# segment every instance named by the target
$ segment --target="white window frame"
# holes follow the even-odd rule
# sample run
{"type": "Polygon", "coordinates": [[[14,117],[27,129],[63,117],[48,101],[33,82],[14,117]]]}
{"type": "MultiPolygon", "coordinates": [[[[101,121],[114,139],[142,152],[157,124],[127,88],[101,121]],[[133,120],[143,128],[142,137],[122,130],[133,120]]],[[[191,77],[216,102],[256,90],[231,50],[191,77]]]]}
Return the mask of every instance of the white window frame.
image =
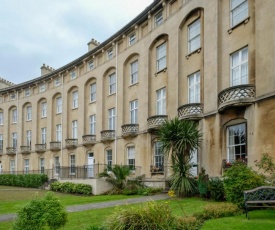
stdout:
{"type": "Polygon", "coordinates": [[[40,174],[44,174],[45,168],[45,158],[39,158],[39,170],[40,174]]]}
{"type": "Polygon", "coordinates": [[[112,167],[112,149],[107,149],[106,152],[106,161],[107,167],[112,167]]]}
{"type": "Polygon", "coordinates": [[[31,142],[32,134],[31,130],[27,130],[26,133],[26,144],[27,146],[31,146],[31,142]]]}
{"type": "Polygon", "coordinates": [[[231,27],[233,27],[237,25],[241,22],[248,18],[248,0],[230,0],[231,19],[231,27]],[[236,4],[233,3],[235,2],[236,4]]]}
{"type": "Polygon", "coordinates": [[[90,102],[95,102],[96,100],[96,83],[92,83],[90,86],[90,102]]]}
{"type": "Polygon", "coordinates": [[[16,100],[16,94],[15,93],[11,93],[10,96],[11,101],[12,100],[16,100]]]}
{"type": "Polygon", "coordinates": [[[47,116],[47,102],[42,102],[41,105],[41,118],[46,118],[47,116]]]}
{"type": "Polygon", "coordinates": [[[162,88],[156,91],[156,115],[166,115],[166,87],[162,88]]]}
{"type": "Polygon", "coordinates": [[[17,109],[13,109],[12,112],[12,121],[13,123],[17,123],[18,121],[18,116],[17,109]]]}
{"type": "Polygon", "coordinates": [[[12,160],[11,158],[10,163],[10,173],[13,174],[15,173],[15,160],[12,160]]]}
{"type": "Polygon", "coordinates": [[[135,32],[131,34],[130,33],[128,40],[129,38],[129,46],[130,46],[136,43],[136,33],[135,32]]]}
{"type": "Polygon", "coordinates": [[[197,72],[188,76],[188,103],[200,103],[200,71],[197,72]]]}
{"type": "Polygon", "coordinates": [[[74,91],[72,94],[72,108],[74,109],[78,108],[78,91],[74,91]]]}
{"type": "Polygon", "coordinates": [[[72,139],[77,139],[78,137],[78,122],[79,121],[75,120],[73,121],[72,122],[72,139]]]}
{"type": "Polygon", "coordinates": [[[200,36],[201,32],[201,24],[200,19],[195,20],[193,23],[188,26],[188,52],[191,53],[199,49],[201,46],[200,36]]]}
{"type": "Polygon", "coordinates": [[[60,166],[59,157],[60,156],[55,156],[54,159],[54,167],[55,175],[59,175],[60,166]]]}
{"type": "Polygon", "coordinates": [[[156,27],[160,26],[163,22],[164,21],[163,18],[163,11],[158,12],[155,16],[155,25],[156,27]]]}
{"type": "Polygon", "coordinates": [[[0,134],[0,150],[3,151],[3,134],[0,134]]]}
{"type": "Polygon", "coordinates": [[[227,127],[227,161],[229,162],[233,162],[236,160],[241,159],[245,161],[246,161],[247,155],[247,146],[246,139],[247,141],[246,127],[246,123],[241,123],[239,124],[238,124],[230,126],[227,127]],[[239,143],[235,143],[235,142],[237,139],[239,143]],[[238,150],[238,153],[236,153],[236,150],[238,150]]]}
{"type": "Polygon", "coordinates": [[[231,54],[231,69],[230,73],[231,73],[230,85],[233,86],[245,84],[248,84],[249,69],[248,62],[248,55],[249,55],[248,51],[248,47],[244,47],[244,48],[235,52],[231,54]]]}
{"type": "Polygon", "coordinates": [[[74,155],[70,155],[70,175],[75,175],[76,167],[76,156],[74,155]]]}
{"type": "Polygon", "coordinates": [[[0,125],[3,125],[4,123],[4,113],[2,112],[0,112],[0,125]]]}
{"type": "Polygon", "coordinates": [[[13,132],[12,135],[12,147],[16,149],[17,149],[17,141],[18,135],[17,137],[17,132],[13,132]]]}
{"type": "Polygon", "coordinates": [[[163,169],[164,165],[164,155],[162,149],[162,145],[161,147],[162,143],[158,141],[156,142],[154,142],[154,158],[153,163],[154,167],[158,168],[159,169],[163,169]]]}
{"type": "Polygon", "coordinates": [[[127,149],[127,165],[132,169],[130,170],[135,170],[135,146],[128,146],[127,149]]]}
{"type": "Polygon", "coordinates": [[[115,108],[112,108],[108,110],[109,119],[108,120],[108,124],[109,130],[115,130],[115,121],[116,113],[115,108]]]}
{"type": "Polygon", "coordinates": [[[70,73],[71,80],[75,79],[77,77],[76,70],[71,70],[70,73]]]}
{"type": "Polygon", "coordinates": [[[116,93],[116,75],[117,74],[113,73],[109,75],[109,95],[111,95],[115,93],[116,93]]]}
{"type": "Polygon", "coordinates": [[[138,124],[138,100],[136,99],[137,100],[130,101],[130,124],[138,124]]]}
{"type": "Polygon", "coordinates": [[[25,97],[29,97],[31,95],[30,92],[30,88],[26,88],[28,89],[25,89],[25,97]]]}
{"type": "Polygon", "coordinates": [[[113,48],[112,48],[108,50],[107,51],[107,60],[109,60],[113,58],[113,48]]]}
{"type": "Polygon", "coordinates": [[[26,109],[26,121],[31,121],[32,119],[32,107],[31,106],[27,106],[26,109]]]}
{"type": "Polygon", "coordinates": [[[46,144],[46,139],[47,137],[46,136],[47,132],[46,127],[42,127],[44,128],[41,128],[41,144],[46,144]]]}
{"type": "Polygon", "coordinates": [[[54,80],[54,85],[57,86],[61,85],[60,77],[56,78],[54,80]]]}
{"type": "Polygon", "coordinates": [[[57,99],[56,97],[56,114],[58,114],[62,113],[62,97],[58,97],[57,99]]]}
{"type": "Polygon", "coordinates": [[[156,58],[157,72],[158,72],[166,68],[167,67],[166,58],[166,42],[163,43],[156,48],[156,58]]]}
{"type": "Polygon", "coordinates": [[[91,135],[95,135],[96,133],[96,115],[94,114],[89,117],[90,123],[90,133],[91,135]]]}
{"type": "Polygon", "coordinates": [[[41,83],[43,84],[40,84],[39,88],[39,92],[44,92],[46,90],[46,86],[45,83],[41,83]]]}
{"type": "Polygon", "coordinates": [[[130,84],[132,85],[137,83],[138,81],[138,60],[133,61],[135,62],[130,63],[130,84]]]}
{"type": "Polygon", "coordinates": [[[62,128],[61,124],[57,124],[56,127],[56,141],[61,142],[62,138],[62,128]]]}
{"type": "Polygon", "coordinates": [[[94,69],[94,61],[92,60],[88,62],[88,70],[90,70],[94,69]]]}

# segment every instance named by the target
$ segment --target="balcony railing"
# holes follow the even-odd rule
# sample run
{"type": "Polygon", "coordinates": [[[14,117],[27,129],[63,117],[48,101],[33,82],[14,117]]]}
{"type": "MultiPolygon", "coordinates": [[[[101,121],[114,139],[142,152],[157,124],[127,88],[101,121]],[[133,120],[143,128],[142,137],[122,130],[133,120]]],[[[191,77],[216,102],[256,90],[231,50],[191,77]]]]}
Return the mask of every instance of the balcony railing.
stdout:
{"type": "Polygon", "coordinates": [[[124,138],[129,137],[133,137],[138,135],[139,127],[139,125],[137,124],[126,124],[121,126],[122,130],[122,137],[124,138]]]}
{"type": "Polygon", "coordinates": [[[179,107],[178,110],[178,115],[179,119],[183,119],[198,120],[202,118],[203,114],[203,105],[200,103],[191,103],[179,107]]]}
{"type": "Polygon", "coordinates": [[[7,147],[6,150],[6,154],[11,156],[16,155],[16,148],[12,147],[7,147]]]}
{"type": "Polygon", "coordinates": [[[219,112],[220,112],[229,107],[233,107],[246,106],[250,105],[254,102],[255,96],[255,85],[249,84],[245,84],[247,85],[241,85],[230,87],[220,92],[218,96],[219,106],[219,112]]]}
{"type": "Polygon", "coordinates": [[[68,149],[78,148],[77,147],[78,143],[78,139],[65,139],[66,147],[68,149]]]}
{"type": "Polygon", "coordinates": [[[50,142],[50,150],[53,151],[60,151],[61,149],[61,142],[59,141],[54,141],[50,142]]]}
{"type": "Polygon", "coordinates": [[[31,152],[31,146],[20,146],[20,153],[23,154],[30,154],[31,152]]]}
{"type": "Polygon", "coordinates": [[[46,144],[35,144],[35,151],[38,153],[42,153],[46,152],[46,144]]]}
{"type": "Polygon", "coordinates": [[[91,146],[95,144],[96,142],[96,135],[83,135],[82,138],[82,142],[83,146],[91,146]]]}
{"type": "Polygon", "coordinates": [[[152,116],[147,119],[147,123],[148,131],[150,131],[157,130],[168,118],[168,116],[166,115],[154,115],[156,116],[152,116]]]}
{"type": "Polygon", "coordinates": [[[101,132],[101,140],[102,142],[106,142],[115,140],[115,130],[104,130],[102,131],[101,132]]]}

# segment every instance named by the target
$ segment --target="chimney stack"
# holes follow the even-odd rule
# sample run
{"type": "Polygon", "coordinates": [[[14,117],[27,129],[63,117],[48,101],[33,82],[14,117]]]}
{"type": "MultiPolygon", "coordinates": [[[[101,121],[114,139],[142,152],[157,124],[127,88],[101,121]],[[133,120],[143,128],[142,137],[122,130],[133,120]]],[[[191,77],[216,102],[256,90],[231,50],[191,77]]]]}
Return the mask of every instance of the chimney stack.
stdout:
{"type": "Polygon", "coordinates": [[[44,63],[40,69],[41,69],[41,76],[43,76],[50,73],[54,71],[55,69],[47,65],[47,67],[44,63]]]}
{"type": "Polygon", "coordinates": [[[90,39],[92,40],[87,44],[88,46],[88,51],[91,51],[92,50],[100,44],[100,42],[98,42],[94,39],[90,39]]]}

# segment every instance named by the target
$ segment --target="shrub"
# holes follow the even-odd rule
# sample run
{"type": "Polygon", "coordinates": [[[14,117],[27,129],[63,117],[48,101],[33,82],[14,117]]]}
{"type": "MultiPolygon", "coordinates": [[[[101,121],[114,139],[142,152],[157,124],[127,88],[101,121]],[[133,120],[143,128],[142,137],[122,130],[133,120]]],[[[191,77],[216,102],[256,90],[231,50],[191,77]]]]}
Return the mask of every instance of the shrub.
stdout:
{"type": "Polygon", "coordinates": [[[199,220],[195,217],[191,216],[189,217],[180,217],[176,219],[176,225],[175,229],[180,230],[195,230],[200,229],[200,228],[202,225],[202,221],[199,220]]]}
{"type": "Polygon", "coordinates": [[[208,190],[210,194],[211,199],[215,200],[216,201],[220,201],[225,200],[225,193],[224,188],[223,181],[218,178],[211,178],[209,181],[208,186],[208,190]]]}
{"type": "Polygon", "coordinates": [[[221,203],[219,204],[210,204],[204,207],[204,208],[203,212],[195,213],[194,216],[195,217],[202,222],[211,219],[215,219],[219,218],[226,217],[234,216],[242,214],[242,210],[239,209],[236,205],[229,203],[221,203]]]}
{"type": "Polygon", "coordinates": [[[1,175],[0,176],[0,185],[15,186],[22,187],[26,187],[37,188],[41,186],[46,182],[48,181],[48,176],[44,174],[25,174],[21,175],[7,174],[3,174],[1,175]]]}
{"type": "Polygon", "coordinates": [[[260,175],[256,172],[252,170],[252,168],[247,166],[247,165],[242,162],[236,161],[238,162],[233,163],[231,167],[225,172],[224,187],[226,196],[226,200],[235,204],[242,208],[244,207],[244,198],[243,191],[245,190],[249,190],[255,188],[264,184],[264,177],[260,175]]]}
{"type": "Polygon", "coordinates": [[[60,203],[58,199],[51,193],[47,193],[43,199],[36,199],[32,200],[28,203],[22,208],[17,212],[18,216],[13,226],[13,230],[38,230],[49,229],[54,230],[58,229],[62,227],[66,224],[67,218],[67,213],[64,207],[60,203]]]}
{"type": "Polygon", "coordinates": [[[56,181],[52,183],[51,182],[50,189],[53,191],[67,193],[73,193],[86,195],[90,195],[92,191],[92,186],[87,184],[78,183],[66,182],[62,183],[58,181],[56,181]]]}
{"type": "Polygon", "coordinates": [[[266,181],[268,185],[272,185],[275,186],[275,164],[274,160],[268,153],[264,153],[261,158],[260,161],[255,161],[256,164],[255,165],[259,168],[257,169],[262,170],[265,176],[266,181]]]}
{"type": "Polygon", "coordinates": [[[209,198],[210,196],[208,189],[208,187],[209,179],[208,174],[205,173],[205,169],[202,167],[198,177],[198,191],[201,197],[204,198],[209,198]]]}

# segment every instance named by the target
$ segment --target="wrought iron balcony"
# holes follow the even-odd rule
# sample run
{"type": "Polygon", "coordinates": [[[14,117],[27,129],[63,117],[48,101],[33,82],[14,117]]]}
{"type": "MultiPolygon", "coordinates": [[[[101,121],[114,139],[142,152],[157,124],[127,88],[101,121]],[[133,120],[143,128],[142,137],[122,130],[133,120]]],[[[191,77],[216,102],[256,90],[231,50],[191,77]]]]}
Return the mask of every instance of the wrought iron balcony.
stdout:
{"type": "Polygon", "coordinates": [[[20,146],[20,153],[23,154],[30,154],[31,152],[31,146],[20,146]]]}
{"type": "Polygon", "coordinates": [[[104,130],[102,131],[101,132],[101,140],[102,142],[106,142],[115,140],[115,130],[104,130]]]}
{"type": "Polygon", "coordinates": [[[66,147],[68,149],[72,149],[77,148],[78,143],[78,139],[65,139],[66,147]]]}
{"type": "Polygon", "coordinates": [[[12,147],[7,147],[6,150],[6,154],[12,156],[16,155],[16,148],[12,147]]]}
{"type": "Polygon", "coordinates": [[[218,96],[219,106],[219,112],[221,112],[227,108],[234,107],[247,106],[251,105],[254,101],[255,97],[255,85],[249,84],[245,84],[247,85],[241,85],[230,87],[220,92],[218,96]]]}
{"type": "Polygon", "coordinates": [[[50,150],[53,151],[60,151],[61,149],[61,142],[59,141],[54,141],[50,142],[50,150]]]}
{"type": "Polygon", "coordinates": [[[202,118],[203,116],[203,105],[200,103],[189,103],[191,104],[186,104],[179,107],[178,110],[178,115],[179,119],[183,119],[198,120],[202,118]]]}
{"type": "Polygon", "coordinates": [[[126,124],[121,126],[122,130],[122,137],[124,138],[137,136],[138,134],[139,129],[139,125],[137,124],[126,124]]]}
{"type": "Polygon", "coordinates": [[[168,118],[168,116],[166,115],[154,115],[156,116],[152,116],[147,119],[147,123],[148,131],[150,131],[157,130],[168,118]]]}
{"type": "Polygon", "coordinates": [[[46,144],[35,144],[35,151],[38,153],[42,153],[46,152],[46,144]]]}
{"type": "Polygon", "coordinates": [[[83,135],[82,138],[83,146],[88,146],[86,147],[94,145],[96,142],[96,135],[83,135]]]}

